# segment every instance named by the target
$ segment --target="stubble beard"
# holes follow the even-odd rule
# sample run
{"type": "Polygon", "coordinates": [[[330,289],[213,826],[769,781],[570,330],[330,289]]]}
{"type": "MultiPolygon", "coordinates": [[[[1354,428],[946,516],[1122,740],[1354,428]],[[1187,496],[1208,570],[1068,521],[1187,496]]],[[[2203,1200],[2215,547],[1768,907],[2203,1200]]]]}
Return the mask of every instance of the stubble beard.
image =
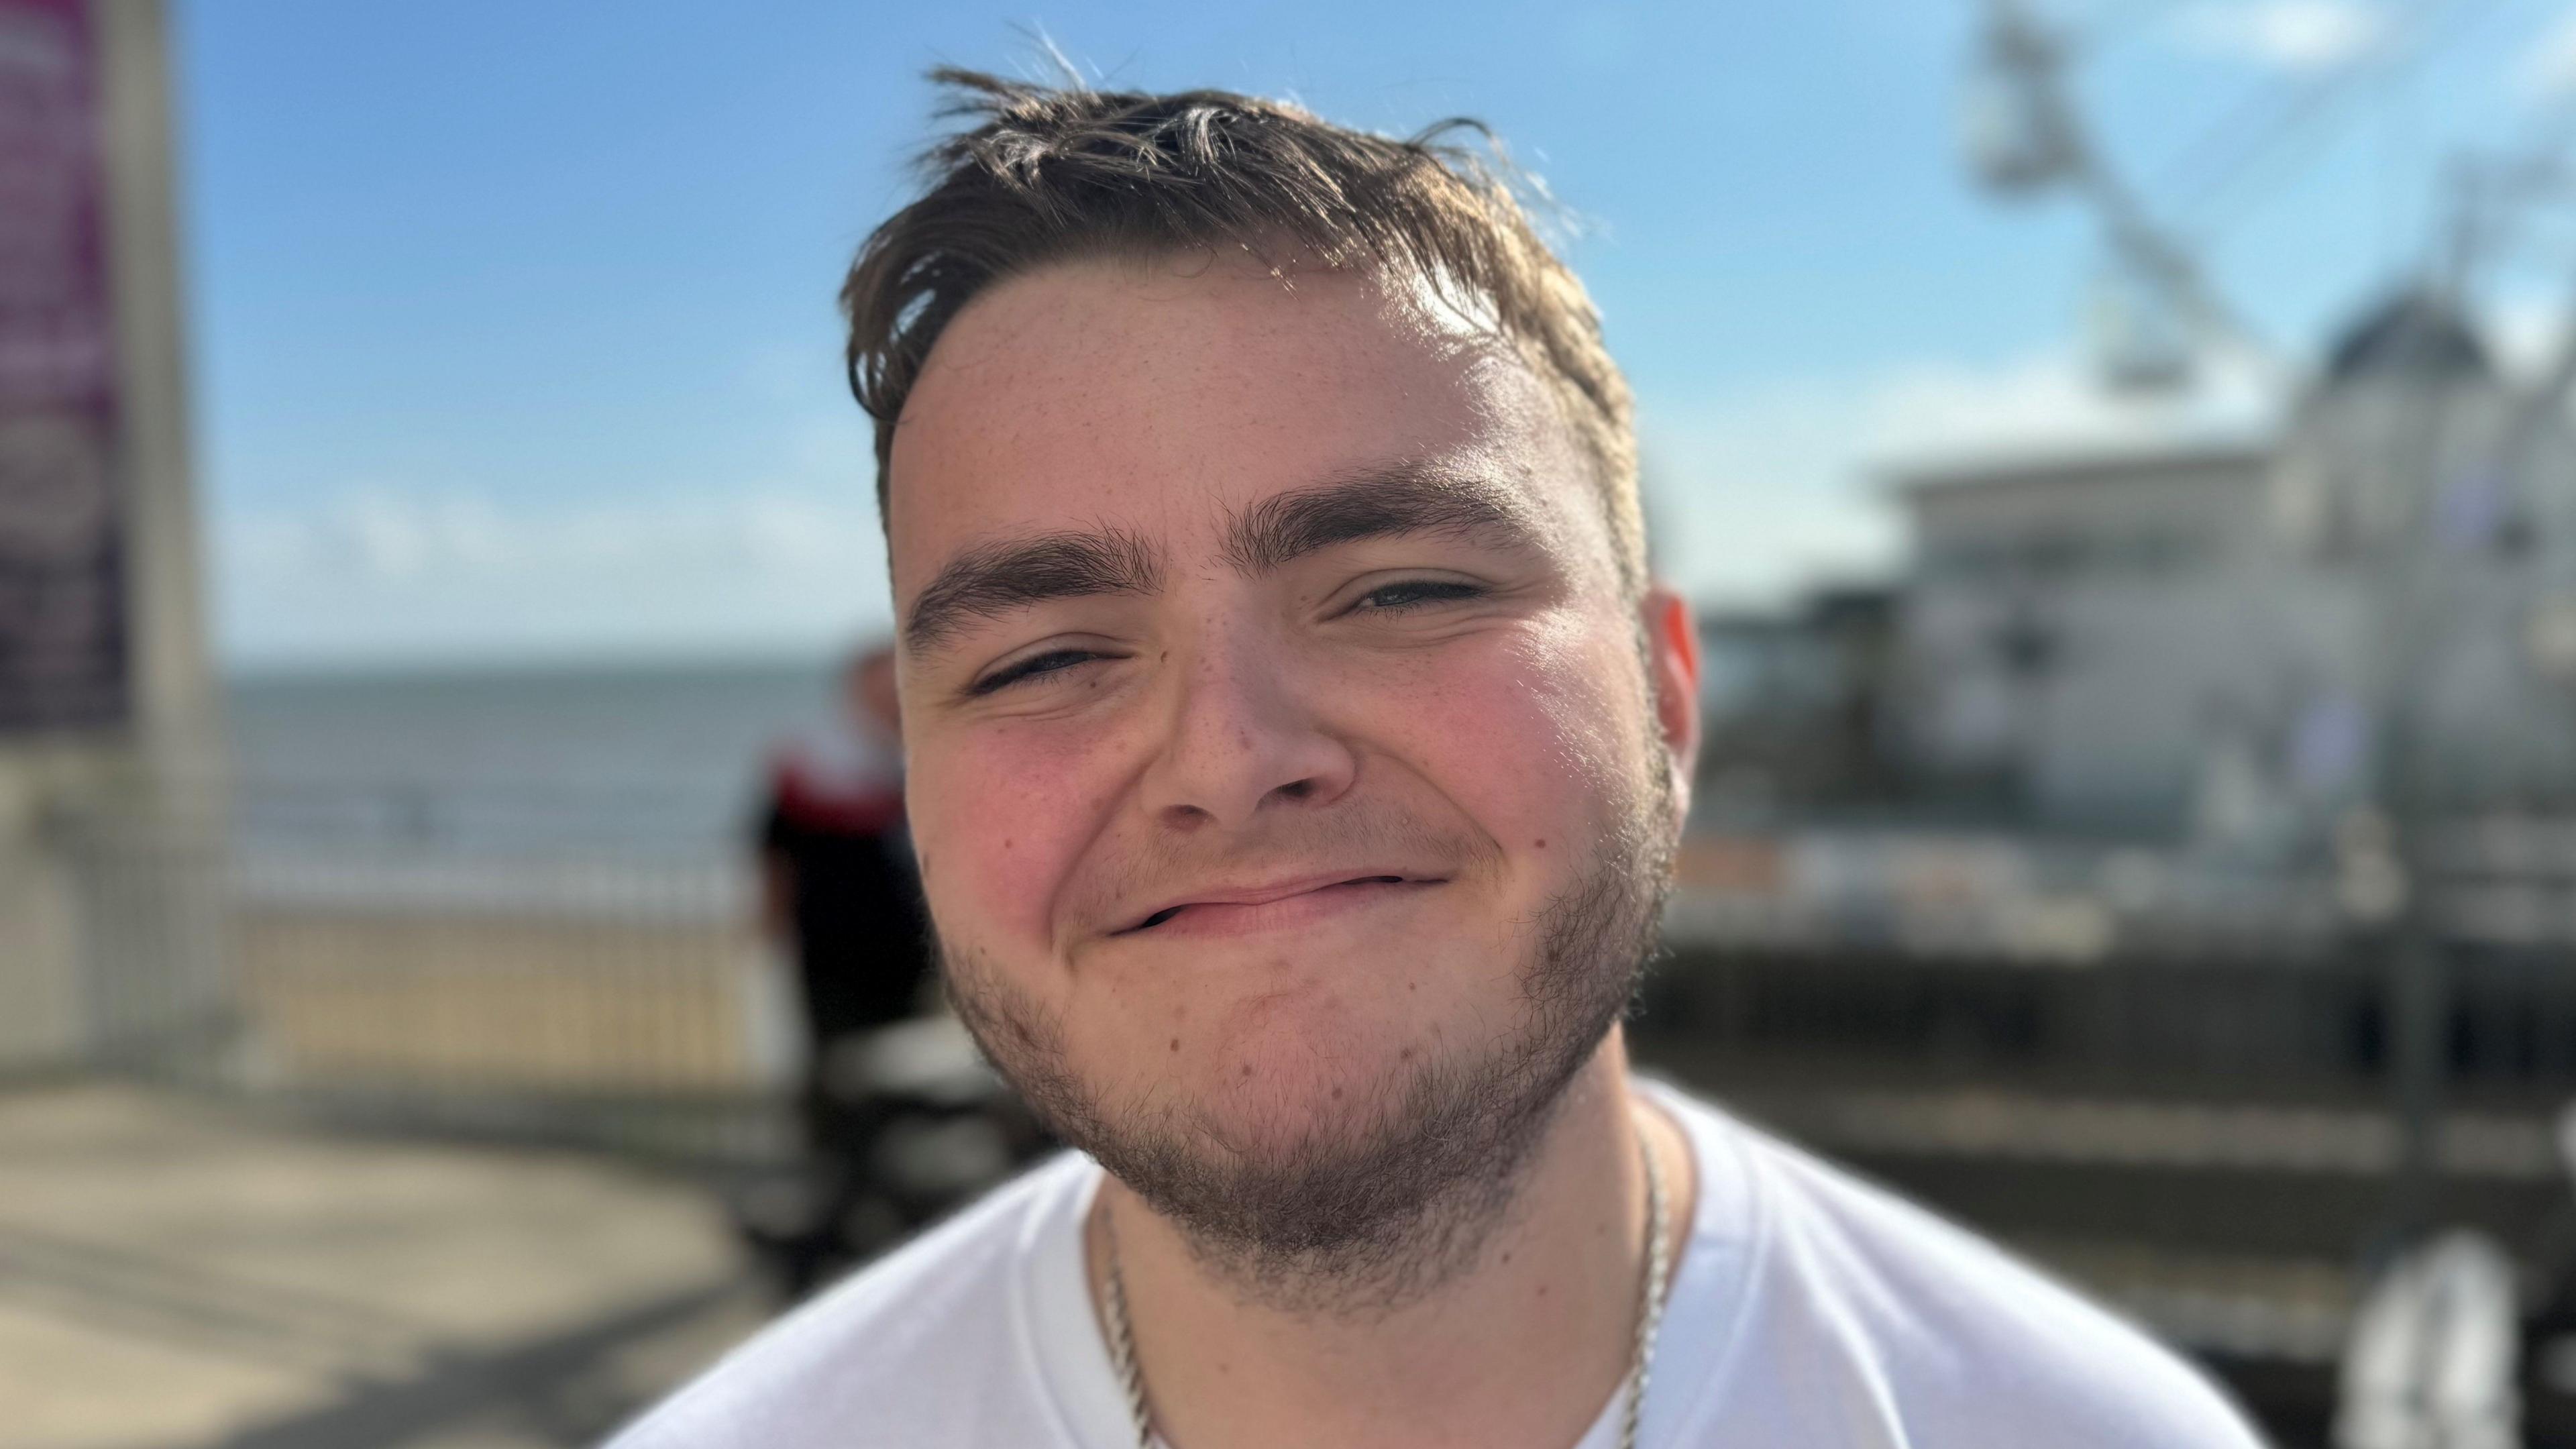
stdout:
{"type": "Polygon", "coordinates": [[[1571,1084],[1632,1000],[1654,951],[1676,835],[1660,747],[1619,822],[1568,891],[1546,903],[1520,937],[1530,945],[1516,974],[1525,1011],[1519,1031],[1452,1051],[1419,1054],[1407,1070],[1380,1078],[1356,1104],[1259,1156],[1220,1139],[1185,1102],[1111,1103],[1069,1066],[1059,1022],[979,959],[933,935],[950,1001],[989,1059],[1054,1133],[1086,1152],[1180,1231],[1196,1259],[1243,1299],[1293,1313],[1374,1317],[1418,1301],[1474,1265],[1497,1230],[1511,1220],[1532,1160],[1571,1084]]]}

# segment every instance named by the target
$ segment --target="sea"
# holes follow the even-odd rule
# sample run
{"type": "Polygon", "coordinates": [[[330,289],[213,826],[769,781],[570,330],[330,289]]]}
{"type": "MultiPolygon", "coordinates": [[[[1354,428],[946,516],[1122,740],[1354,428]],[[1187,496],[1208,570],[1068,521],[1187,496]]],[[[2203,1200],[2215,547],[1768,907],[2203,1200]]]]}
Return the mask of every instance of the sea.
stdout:
{"type": "Polygon", "coordinates": [[[687,663],[619,663],[238,673],[224,684],[225,728],[233,769],[231,814],[235,843],[254,859],[396,852],[454,860],[582,857],[701,864],[739,859],[753,825],[764,762],[781,741],[834,727],[839,666],[828,658],[687,663]]]}

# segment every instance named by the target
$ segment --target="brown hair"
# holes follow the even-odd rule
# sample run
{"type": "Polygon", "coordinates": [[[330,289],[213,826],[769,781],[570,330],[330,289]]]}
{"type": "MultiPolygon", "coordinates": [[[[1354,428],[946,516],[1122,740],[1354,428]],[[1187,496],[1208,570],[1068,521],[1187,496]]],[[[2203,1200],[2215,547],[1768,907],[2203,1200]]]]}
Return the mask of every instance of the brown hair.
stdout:
{"type": "Polygon", "coordinates": [[[1488,316],[1554,393],[1591,460],[1622,583],[1633,594],[1646,577],[1630,392],[1602,342],[1598,313],[1577,279],[1537,236],[1512,192],[1508,164],[1441,139],[1462,129],[1485,137],[1481,124],[1453,119],[1403,141],[1332,125],[1290,105],[1210,89],[1157,95],[1020,82],[944,67],[930,77],[952,93],[941,113],[969,122],[924,153],[927,192],[883,223],[863,245],[841,290],[851,390],[876,422],[877,497],[884,518],[894,425],[930,351],[957,312],[989,285],[1056,260],[1233,245],[1258,249],[1282,239],[1326,267],[1364,267],[1415,275],[1488,316]]]}

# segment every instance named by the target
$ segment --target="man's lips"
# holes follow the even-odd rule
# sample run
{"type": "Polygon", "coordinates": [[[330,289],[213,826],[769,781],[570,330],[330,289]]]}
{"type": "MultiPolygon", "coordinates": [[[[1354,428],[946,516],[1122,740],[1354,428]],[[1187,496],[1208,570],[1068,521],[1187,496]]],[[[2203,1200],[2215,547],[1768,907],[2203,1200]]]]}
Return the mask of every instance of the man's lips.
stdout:
{"type": "Polygon", "coordinates": [[[1445,877],[1395,870],[1340,871],[1265,884],[1203,888],[1164,902],[1109,934],[1126,936],[1173,930],[1248,928],[1309,918],[1386,893],[1444,883],[1445,877]]]}

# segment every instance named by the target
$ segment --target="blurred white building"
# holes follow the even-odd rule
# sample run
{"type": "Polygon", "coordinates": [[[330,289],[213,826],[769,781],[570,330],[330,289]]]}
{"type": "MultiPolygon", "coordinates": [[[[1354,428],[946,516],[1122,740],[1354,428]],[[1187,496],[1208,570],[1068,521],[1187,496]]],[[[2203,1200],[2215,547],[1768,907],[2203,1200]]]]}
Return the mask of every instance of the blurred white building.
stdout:
{"type": "Polygon", "coordinates": [[[1900,471],[1895,478],[1914,546],[1898,622],[1897,749],[1921,775],[2014,801],[2051,827],[2186,834],[2230,846],[2287,847],[2352,799],[2405,789],[2422,799],[2485,807],[2576,798],[2576,457],[2560,374],[2533,387],[2504,379],[2475,335],[2443,304],[2410,292],[2371,312],[2342,339],[2280,438],[2028,456],[1900,471]]]}

